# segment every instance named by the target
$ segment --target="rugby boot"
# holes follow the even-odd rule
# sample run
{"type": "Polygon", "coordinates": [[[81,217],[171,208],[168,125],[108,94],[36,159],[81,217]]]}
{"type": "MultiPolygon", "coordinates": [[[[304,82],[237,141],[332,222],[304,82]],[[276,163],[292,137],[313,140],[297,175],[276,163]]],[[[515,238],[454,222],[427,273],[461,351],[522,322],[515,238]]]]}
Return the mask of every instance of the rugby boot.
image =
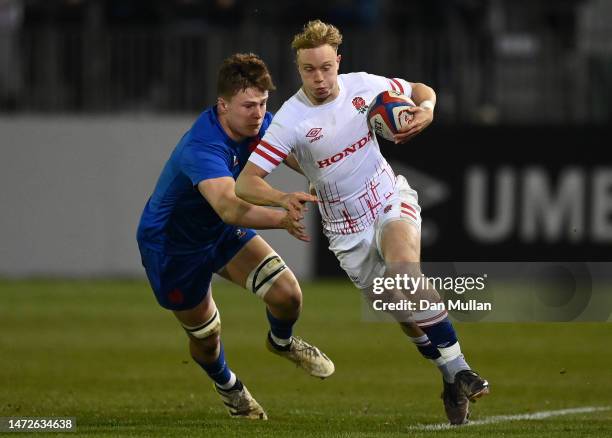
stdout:
{"type": "Polygon", "coordinates": [[[489,394],[489,385],[488,381],[479,376],[474,370],[464,370],[459,372],[455,376],[455,383],[458,393],[473,402],[485,395],[489,394]]]}
{"type": "Polygon", "coordinates": [[[314,377],[325,378],[330,376],[335,372],[335,367],[332,361],[322,352],[316,347],[309,344],[305,341],[298,337],[292,336],[291,343],[285,347],[276,346],[271,339],[269,333],[265,343],[268,350],[275,354],[285,358],[291,361],[314,377]]]}
{"type": "Polygon", "coordinates": [[[443,391],[441,395],[444,405],[446,415],[451,425],[460,425],[468,422],[469,414],[469,402],[468,398],[458,392],[457,387],[455,383],[449,383],[443,380],[443,391]]]}
{"type": "Polygon", "coordinates": [[[215,384],[214,386],[216,391],[220,396],[228,411],[230,416],[234,418],[243,418],[252,419],[267,420],[267,415],[263,409],[251,395],[246,387],[243,384],[241,389],[227,390],[221,389],[215,384]]]}

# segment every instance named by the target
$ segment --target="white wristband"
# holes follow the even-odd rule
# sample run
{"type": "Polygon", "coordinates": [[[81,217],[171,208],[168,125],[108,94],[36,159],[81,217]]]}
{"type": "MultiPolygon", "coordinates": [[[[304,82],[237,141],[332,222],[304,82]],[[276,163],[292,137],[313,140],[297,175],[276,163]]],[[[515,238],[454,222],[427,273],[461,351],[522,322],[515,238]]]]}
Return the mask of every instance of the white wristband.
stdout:
{"type": "Polygon", "coordinates": [[[435,105],[434,104],[431,100],[423,100],[418,106],[426,110],[433,110],[435,105]]]}

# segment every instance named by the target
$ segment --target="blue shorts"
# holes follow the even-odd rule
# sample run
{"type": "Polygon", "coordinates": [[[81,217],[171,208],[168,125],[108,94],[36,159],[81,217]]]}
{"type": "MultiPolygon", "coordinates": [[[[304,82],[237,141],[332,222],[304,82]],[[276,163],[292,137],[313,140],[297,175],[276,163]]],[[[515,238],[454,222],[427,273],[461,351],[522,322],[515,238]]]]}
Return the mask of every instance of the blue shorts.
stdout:
{"type": "Polygon", "coordinates": [[[151,286],[158,302],[162,307],[171,310],[187,310],[195,307],[203,300],[208,292],[213,274],[225,266],[256,234],[254,230],[227,225],[223,230],[219,238],[204,251],[192,254],[180,255],[169,255],[145,247],[139,243],[142,262],[151,286]]]}

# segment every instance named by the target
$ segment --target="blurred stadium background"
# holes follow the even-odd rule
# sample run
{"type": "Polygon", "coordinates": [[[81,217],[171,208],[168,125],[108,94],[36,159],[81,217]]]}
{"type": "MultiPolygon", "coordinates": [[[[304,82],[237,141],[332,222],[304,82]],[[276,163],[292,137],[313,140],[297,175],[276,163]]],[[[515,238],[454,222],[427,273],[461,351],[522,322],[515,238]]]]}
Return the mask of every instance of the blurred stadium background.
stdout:
{"type": "MultiPolygon", "coordinates": [[[[304,245],[280,231],[262,232],[302,280],[306,303],[298,330],[335,358],[337,375],[320,385],[270,357],[261,347],[265,325],[261,302],[220,281],[215,294],[224,316],[224,337],[230,361],[275,419],[269,426],[231,424],[200,372],[189,360],[182,332],[170,316],[158,308],[145,281],[134,236],[140,212],[170,151],[201,110],[214,103],[217,67],[223,58],[236,51],[255,51],[268,63],[277,86],[268,108],[273,111],[299,87],[299,80],[289,48],[290,39],[308,19],[319,18],[336,23],[344,33],[341,71],[365,71],[430,84],[438,93],[435,123],[405,147],[382,144],[384,154],[419,192],[423,213],[423,259],[445,263],[459,261],[610,261],[612,238],[612,153],[612,1],[604,0],[268,0],[0,0],[0,415],[75,415],[87,433],[105,435],[192,436],[204,425],[215,436],[308,435],[373,436],[406,434],[406,424],[444,421],[438,396],[440,380],[403,340],[395,326],[364,324],[358,296],[325,246],[315,211],[307,218],[314,243],[304,245]],[[385,363],[385,379],[380,380],[380,363],[385,363]]],[[[495,397],[478,404],[477,415],[485,416],[587,406],[609,406],[611,381],[610,324],[458,324],[464,350],[492,382],[495,397]]],[[[534,436],[536,430],[551,436],[606,436],[612,420],[610,412],[542,422],[537,430],[522,423],[501,430],[515,436],[534,436]]],[[[272,175],[272,182],[290,190],[304,190],[306,181],[283,169],[272,175]]],[[[571,307],[576,279],[560,276],[561,298],[571,307]]],[[[605,315],[591,320],[609,321],[610,300],[590,303],[605,315]]],[[[483,437],[499,433],[496,424],[479,428],[483,437]]],[[[599,296],[610,296],[609,283],[598,284],[599,296]]],[[[599,265],[599,275],[612,273],[607,262],[599,265]]],[[[518,289],[503,289],[509,297],[518,289]]],[[[476,434],[467,429],[452,433],[476,434]]]]}

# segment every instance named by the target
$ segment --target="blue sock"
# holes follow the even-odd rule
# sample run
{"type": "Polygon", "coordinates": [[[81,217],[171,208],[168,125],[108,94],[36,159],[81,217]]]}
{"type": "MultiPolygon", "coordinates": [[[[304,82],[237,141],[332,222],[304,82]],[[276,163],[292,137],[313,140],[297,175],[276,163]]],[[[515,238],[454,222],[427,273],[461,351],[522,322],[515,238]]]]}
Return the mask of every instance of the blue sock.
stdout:
{"type": "Polygon", "coordinates": [[[426,335],[421,336],[416,338],[410,336],[411,341],[414,343],[418,350],[424,358],[431,360],[435,364],[442,374],[446,381],[450,381],[453,377],[450,373],[446,364],[446,362],[442,356],[441,352],[436,348],[426,335]]]}
{"type": "Polygon", "coordinates": [[[268,320],[270,324],[270,332],[271,338],[274,342],[276,344],[280,346],[287,346],[290,342],[292,334],[292,329],[297,320],[297,319],[286,320],[278,319],[272,314],[268,308],[266,308],[266,312],[268,320]]]}
{"type": "Polygon", "coordinates": [[[410,338],[415,345],[419,352],[427,359],[435,361],[437,359],[441,357],[441,353],[439,351],[432,343],[426,335],[417,338],[411,337],[410,338]]]}
{"type": "Polygon", "coordinates": [[[428,327],[420,327],[425,333],[436,348],[447,348],[458,342],[458,340],[454,329],[448,317],[446,317],[440,322],[428,327]]]}
{"type": "Polygon", "coordinates": [[[237,380],[234,373],[230,369],[227,364],[224,355],[223,343],[220,343],[220,350],[219,355],[215,361],[211,363],[202,363],[194,358],[194,359],[208,375],[218,386],[223,387],[228,386],[228,383],[232,383],[229,387],[233,386],[233,383],[237,380]],[[230,381],[234,379],[234,382],[230,381]]]}

